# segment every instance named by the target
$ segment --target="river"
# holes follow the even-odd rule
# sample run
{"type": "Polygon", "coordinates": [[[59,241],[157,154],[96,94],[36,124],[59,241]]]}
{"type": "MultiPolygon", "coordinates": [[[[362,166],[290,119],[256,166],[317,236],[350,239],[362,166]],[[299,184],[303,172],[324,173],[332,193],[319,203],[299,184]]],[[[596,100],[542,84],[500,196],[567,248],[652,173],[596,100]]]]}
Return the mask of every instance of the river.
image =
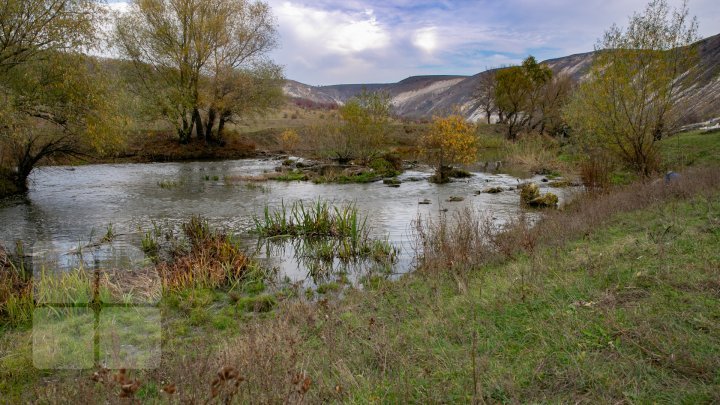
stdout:
{"type": "MultiPolygon", "coordinates": [[[[399,178],[406,181],[398,188],[391,188],[381,183],[340,185],[303,182],[227,183],[224,177],[257,175],[273,171],[280,161],[267,159],[246,159],[237,161],[136,164],[109,164],[72,167],[42,167],[35,170],[30,179],[30,190],[27,196],[0,200],[0,243],[10,249],[18,240],[23,241],[26,255],[36,257],[53,257],[56,268],[67,268],[75,266],[70,253],[103,237],[110,223],[117,237],[111,245],[95,249],[90,256],[95,265],[133,266],[145,259],[140,247],[140,241],[144,231],[152,227],[152,222],[176,226],[194,214],[203,216],[214,226],[224,228],[242,235],[249,251],[255,248],[257,239],[251,233],[254,215],[261,215],[265,206],[275,207],[298,200],[310,201],[322,199],[338,203],[355,203],[361,214],[366,215],[374,236],[388,239],[400,252],[393,273],[400,274],[411,270],[414,253],[411,223],[420,216],[435,216],[447,208],[448,214],[468,206],[486,213],[499,224],[521,213],[518,191],[475,195],[476,191],[492,187],[515,188],[521,180],[505,174],[474,173],[473,177],[444,185],[432,184],[425,180],[431,173],[419,171],[407,171],[399,178]],[[447,202],[451,196],[464,197],[462,202],[447,202]],[[432,201],[431,205],[419,205],[425,199],[432,201]]],[[[309,280],[306,267],[293,258],[295,252],[291,249],[258,249],[257,257],[278,270],[279,274],[293,281],[309,280]]],[[[573,190],[544,187],[541,175],[528,180],[539,182],[543,192],[551,191],[559,196],[561,204],[571,196],[573,190]]]]}

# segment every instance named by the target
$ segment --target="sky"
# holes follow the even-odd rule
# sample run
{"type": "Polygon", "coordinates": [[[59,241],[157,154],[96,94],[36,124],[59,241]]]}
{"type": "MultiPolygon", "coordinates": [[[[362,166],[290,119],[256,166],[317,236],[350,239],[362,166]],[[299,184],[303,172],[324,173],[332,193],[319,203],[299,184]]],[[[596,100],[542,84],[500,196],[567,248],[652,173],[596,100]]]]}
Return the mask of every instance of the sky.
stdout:
{"type": "MultiPolygon", "coordinates": [[[[623,26],[631,15],[644,9],[646,0],[354,0],[265,0],[272,8],[278,24],[279,46],[269,56],[277,63],[284,66],[286,78],[312,85],[356,83],[392,83],[414,75],[472,75],[491,68],[520,63],[528,55],[544,60],[592,50],[598,39],[614,23],[623,26]]],[[[690,14],[698,17],[700,37],[706,37],[720,33],[720,6],[717,0],[689,0],[690,14]]],[[[112,0],[113,8],[121,9],[125,7],[124,1],[112,0]]],[[[681,6],[681,0],[668,0],[671,6],[681,6]]]]}

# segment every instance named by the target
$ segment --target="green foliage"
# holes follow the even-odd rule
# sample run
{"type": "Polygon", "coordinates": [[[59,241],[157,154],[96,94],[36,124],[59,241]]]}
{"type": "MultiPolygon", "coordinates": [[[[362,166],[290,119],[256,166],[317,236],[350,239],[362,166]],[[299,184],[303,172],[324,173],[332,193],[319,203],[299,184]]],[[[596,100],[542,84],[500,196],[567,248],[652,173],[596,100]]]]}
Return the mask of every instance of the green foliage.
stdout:
{"type": "Polygon", "coordinates": [[[237,305],[239,309],[249,312],[268,312],[277,306],[277,299],[273,295],[267,294],[262,294],[262,295],[247,297],[241,297],[238,301],[237,305]]]}
{"type": "Polygon", "coordinates": [[[390,114],[391,110],[389,94],[381,92],[369,92],[364,90],[340,108],[340,115],[341,121],[340,125],[321,128],[319,132],[320,147],[326,154],[335,158],[341,163],[347,163],[353,160],[359,160],[363,165],[367,163],[379,154],[390,130],[390,114]]]}
{"type": "Polygon", "coordinates": [[[115,41],[125,57],[133,62],[130,70],[136,77],[128,81],[155,106],[155,112],[174,125],[182,143],[187,143],[195,130],[199,138],[210,139],[216,122],[218,123],[217,133],[221,135],[225,124],[237,115],[248,115],[267,110],[282,100],[281,87],[283,80],[281,68],[266,60],[267,53],[276,46],[276,26],[268,5],[259,1],[201,0],[145,0],[131,3],[129,11],[118,18],[115,27],[115,41]],[[204,124],[200,112],[200,108],[207,108],[208,114],[204,124]]]}
{"type": "Polygon", "coordinates": [[[117,149],[124,144],[124,132],[130,122],[123,112],[116,94],[121,91],[112,77],[105,76],[97,60],[75,53],[44,51],[33,59],[25,61],[23,67],[0,71],[3,86],[0,90],[0,122],[4,128],[0,131],[0,146],[10,158],[10,164],[18,169],[10,176],[17,189],[24,190],[27,177],[36,165],[45,159],[65,155],[76,155],[92,152],[107,153],[117,149]]]}
{"type": "Polygon", "coordinates": [[[574,131],[574,137],[587,153],[592,153],[593,149],[601,149],[615,156],[637,172],[646,176],[660,167],[657,142],[676,129],[684,113],[684,108],[678,101],[678,96],[687,77],[677,81],[679,75],[690,71],[697,59],[696,50],[690,46],[697,38],[697,22],[689,18],[689,12],[686,3],[678,10],[671,10],[665,0],[652,0],[642,14],[635,14],[630,20],[626,30],[613,26],[607,31],[597,48],[598,52],[589,75],[589,79],[581,84],[567,108],[565,114],[574,131]]]}
{"type": "Polygon", "coordinates": [[[319,200],[307,205],[301,200],[294,203],[288,208],[284,204],[278,209],[271,212],[270,207],[265,207],[263,218],[254,218],[256,232],[264,237],[283,236],[338,237],[350,237],[356,239],[366,231],[366,220],[359,217],[357,208],[353,205],[333,206],[327,202],[319,200]]]}
{"type": "Polygon", "coordinates": [[[543,96],[547,95],[545,89],[552,81],[553,76],[552,71],[548,66],[538,64],[534,57],[530,56],[519,66],[515,66],[503,69],[496,73],[496,82],[494,87],[495,95],[495,104],[501,118],[501,122],[507,126],[507,138],[515,139],[519,130],[524,128],[533,129],[543,123],[541,107],[543,103],[543,96]]]}

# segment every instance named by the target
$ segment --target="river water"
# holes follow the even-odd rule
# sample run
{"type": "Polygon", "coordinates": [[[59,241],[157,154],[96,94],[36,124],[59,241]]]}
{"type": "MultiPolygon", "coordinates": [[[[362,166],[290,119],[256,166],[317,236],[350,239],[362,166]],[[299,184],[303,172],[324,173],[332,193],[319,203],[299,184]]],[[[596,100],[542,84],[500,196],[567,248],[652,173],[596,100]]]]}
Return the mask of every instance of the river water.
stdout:
{"type": "MultiPolygon", "coordinates": [[[[399,274],[412,270],[413,248],[411,222],[419,216],[437,217],[441,211],[447,209],[449,213],[468,206],[486,213],[499,224],[520,214],[519,191],[508,191],[498,194],[474,195],[476,191],[492,187],[515,188],[521,180],[509,175],[477,173],[472,177],[444,185],[428,183],[429,172],[411,171],[405,173],[399,178],[406,181],[398,188],[391,188],[381,183],[340,185],[334,184],[317,185],[307,182],[226,183],[225,177],[258,175],[272,170],[281,163],[276,160],[247,159],[233,161],[136,164],[110,164],[75,167],[41,167],[32,173],[30,190],[27,196],[0,200],[0,244],[12,248],[18,240],[23,241],[27,255],[52,257],[58,268],[68,268],[77,265],[70,259],[80,246],[88,245],[102,238],[110,223],[117,237],[111,245],[94,249],[90,259],[97,265],[134,266],[146,259],[139,247],[143,232],[151,228],[153,222],[175,226],[193,215],[201,215],[214,226],[224,228],[242,235],[248,249],[253,250],[258,240],[250,232],[253,227],[253,217],[262,214],[265,206],[275,207],[298,200],[310,202],[319,198],[337,203],[355,203],[361,215],[366,215],[374,236],[388,239],[401,252],[392,272],[399,274]],[[451,196],[464,197],[463,202],[447,202],[451,196]],[[431,205],[419,205],[425,199],[432,201],[431,205]]],[[[309,280],[308,269],[294,258],[294,250],[290,249],[258,249],[257,256],[292,281],[309,280]]],[[[573,190],[544,187],[543,192],[551,191],[560,197],[561,204],[571,196],[573,190]]],[[[543,187],[542,177],[529,178],[543,187]]]]}

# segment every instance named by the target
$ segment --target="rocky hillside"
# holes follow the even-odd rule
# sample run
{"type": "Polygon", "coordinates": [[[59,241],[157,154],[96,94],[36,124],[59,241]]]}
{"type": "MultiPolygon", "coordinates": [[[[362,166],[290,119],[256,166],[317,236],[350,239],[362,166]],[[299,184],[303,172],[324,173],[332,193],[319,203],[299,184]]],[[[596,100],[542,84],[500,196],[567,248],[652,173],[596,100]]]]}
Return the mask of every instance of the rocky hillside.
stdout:
{"type": "MultiPolygon", "coordinates": [[[[387,91],[391,96],[396,113],[407,118],[425,118],[444,113],[459,107],[468,119],[477,120],[482,115],[473,101],[473,93],[482,76],[489,73],[482,72],[472,76],[423,76],[411,77],[400,82],[388,84],[355,84],[314,87],[293,81],[288,81],[285,87],[286,94],[293,98],[307,100],[317,103],[331,103],[340,105],[363,89],[387,91]]],[[[692,81],[681,96],[686,110],[685,122],[697,122],[720,116],[720,34],[700,41],[694,45],[698,50],[700,60],[692,81]]],[[[567,74],[577,81],[582,80],[592,63],[594,52],[590,52],[544,61],[554,72],[567,74]]]]}

